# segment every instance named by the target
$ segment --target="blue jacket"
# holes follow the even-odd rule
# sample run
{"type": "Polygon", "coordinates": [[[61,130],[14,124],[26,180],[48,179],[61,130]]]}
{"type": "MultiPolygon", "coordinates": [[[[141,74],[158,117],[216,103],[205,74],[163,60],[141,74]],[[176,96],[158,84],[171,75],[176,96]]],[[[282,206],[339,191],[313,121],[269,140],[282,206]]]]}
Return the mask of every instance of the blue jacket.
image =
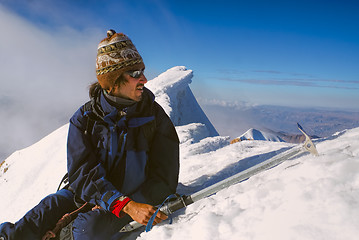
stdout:
{"type": "Polygon", "coordinates": [[[78,109],[71,119],[68,136],[67,150],[68,170],[70,186],[78,200],[85,202],[89,202],[95,205],[99,205],[108,210],[114,200],[122,196],[127,196],[136,201],[156,205],[160,203],[169,195],[175,193],[178,182],[179,166],[179,140],[175,129],[171,121],[160,105],[154,101],[154,94],[145,87],[142,100],[128,107],[117,107],[105,97],[102,89],[97,88],[94,95],[91,99],[91,106],[89,110],[84,105],[78,109]]]}

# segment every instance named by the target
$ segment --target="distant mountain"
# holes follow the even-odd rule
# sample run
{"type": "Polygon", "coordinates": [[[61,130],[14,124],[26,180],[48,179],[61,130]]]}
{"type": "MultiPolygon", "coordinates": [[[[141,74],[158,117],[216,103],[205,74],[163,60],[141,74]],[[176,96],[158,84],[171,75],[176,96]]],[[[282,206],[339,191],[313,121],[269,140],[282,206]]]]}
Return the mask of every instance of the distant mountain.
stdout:
{"type": "MultiPolygon", "coordinates": [[[[250,129],[240,136],[232,140],[231,143],[233,143],[245,140],[260,140],[269,141],[280,142],[297,143],[301,143],[305,141],[305,136],[302,134],[294,134],[282,132],[278,132],[268,129],[264,130],[260,130],[252,128],[250,128],[250,129]]],[[[321,137],[314,135],[309,136],[313,139],[316,139],[321,137]]]]}
{"type": "MultiPolygon", "coordinates": [[[[264,129],[266,130],[264,131],[275,135],[279,137],[286,142],[291,143],[301,143],[305,141],[305,136],[301,133],[299,134],[289,133],[281,131],[279,132],[268,129],[264,129]]],[[[315,139],[322,138],[316,135],[308,135],[312,138],[310,139],[315,139]]]]}
{"type": "Polygon", "coordinates": [[[270,132],[272,130],[277,133],[282,133],[289,134],[292,139],[287,142],[291,142],[295,140],[292,135],[300,134],[297,128],[296,123],[298,122],[307,130],[308,134],[323,137],[331,136],[337,132],[358,127],[359,127],[359,112],[339,111],[320,109],[299,108],[278,106],[251,106],[243,105],[230,106],[211,103],[203,100],[200,103],[207,115],[218,131],[223,136],[230,136],[232,139],[251,128],[259,129],[270,132]]]}
{"type": "Polygon", "coordinates": [[[284,140],[280,137],[272,133],[267,132],[258,130],[253,128],[250,128],[249,130],[237,138],[231,141],[232,143],[240,141],[249,140],[260,140],[267,141],[280,142],[284,142],[284,140]]]}

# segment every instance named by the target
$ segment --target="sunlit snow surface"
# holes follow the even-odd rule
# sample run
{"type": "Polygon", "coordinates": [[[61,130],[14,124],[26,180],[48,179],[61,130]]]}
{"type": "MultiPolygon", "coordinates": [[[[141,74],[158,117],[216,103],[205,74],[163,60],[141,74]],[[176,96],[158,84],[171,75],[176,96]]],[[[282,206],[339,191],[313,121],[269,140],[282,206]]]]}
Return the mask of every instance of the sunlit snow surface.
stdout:
{"type": "MultiPolygon", "coordinates": [[[[334,239],[357,239],[359,230],[359,128],[353,129],[316,143],[320,156],[316,157],[308,155],[289,161],[255,176],[246,181],[221,191],[215,195],[190,205],[174,219],[174,225],[164,224],[154,227],[152,231],[139,235],[144,239],[334,239]]],[[[219,175],[226,176],[244,160],[253,156],[257,157],[286,146],[288,144],[262,141],[243,141],[221,148],[216,151],[197,155],[188,156],[182,159],[181,182],[186,185],[197,186],[204,184],[219,175]]]]}
{"type": "MultiPolygon", "coordinates": [[[[137,231],[129,236],[128,239],[211,239],[284,239],[326,239],[357,239],[359,232],[359,128],[341,132],[328,138],[315,141],[319,154],[318,158],[308,154],[283,163],[276,167],[261,173],[239,184],[234,185],[207,198],[197,202],[174,214],[172,224],[166,221],[156,226],[148,233],[137,231]]],[[[194,118],[200,121],[176,126],[181,142],[181,163],[179,193],[190,194],[236,173],[258,162],[269,158],[278,152],[295,145],[287,143],[254,140],[238,142],[230,145],[228,137],[214,135],[210,126],[206,125],[205,118],[199,110],[194,118]]],[[[17,220],[45,196],[55,191],[66,169],[66,141],[68,125],[65,125],[30,147],[13,153],[0,168],[0,222],[17,220]]],[[[169,115],[174,111],[180,111],[178,106],[173,106],[177,101],[167,96],[175,96],[176,87],[184,84],[186,89],[190,83],[189,78],[183,78],[183,73],[189,74],[183,67],[176,67],[168,73],[172,80],[170,93],[155,88],[155,82],[148,87],[153,90],[169,115]],[[176,81],[176,77],[178,81],[186,79],[186,83],[176,81]]],[[[186,116],[186,121],[190,121],[190,115],[174,112],[172,116],[186,116]]],[[[183,111],[188,111],[182,106],[183,111]]]]}

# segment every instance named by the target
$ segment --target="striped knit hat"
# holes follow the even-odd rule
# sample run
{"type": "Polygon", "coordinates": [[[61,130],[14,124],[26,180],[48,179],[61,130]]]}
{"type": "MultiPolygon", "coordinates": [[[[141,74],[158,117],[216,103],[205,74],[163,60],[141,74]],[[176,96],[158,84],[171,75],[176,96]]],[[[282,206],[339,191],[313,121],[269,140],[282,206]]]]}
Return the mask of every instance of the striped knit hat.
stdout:
{"type": "Polygon", "coordinates": [[[133,70],[140,70],[145,68],[142,58],[130,39],[122,33],[117,33],[113,30],[109,30],[107,33],[107,38],[103,39],[99,44],[98,47],[96,65],[96,72],[98,81],[103,89],[108,90],[113,87],[116,81],[122,73],[133,70]]]}

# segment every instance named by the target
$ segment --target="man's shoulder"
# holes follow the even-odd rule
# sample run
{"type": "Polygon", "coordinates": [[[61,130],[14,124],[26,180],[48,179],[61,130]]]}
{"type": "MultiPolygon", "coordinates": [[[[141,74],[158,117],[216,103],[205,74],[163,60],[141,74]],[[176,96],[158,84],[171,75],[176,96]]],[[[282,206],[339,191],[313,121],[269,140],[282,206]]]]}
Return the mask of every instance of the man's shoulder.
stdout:
{"type": "Polygon", "coordinates": [[[91,106],[91,102],[89,101],[79,107],[74,113],[70,119],[70,123],[77,125],[81,125],[81,124],[83,121],[84,116],[86,111],[90,111],[91,106]]]}

